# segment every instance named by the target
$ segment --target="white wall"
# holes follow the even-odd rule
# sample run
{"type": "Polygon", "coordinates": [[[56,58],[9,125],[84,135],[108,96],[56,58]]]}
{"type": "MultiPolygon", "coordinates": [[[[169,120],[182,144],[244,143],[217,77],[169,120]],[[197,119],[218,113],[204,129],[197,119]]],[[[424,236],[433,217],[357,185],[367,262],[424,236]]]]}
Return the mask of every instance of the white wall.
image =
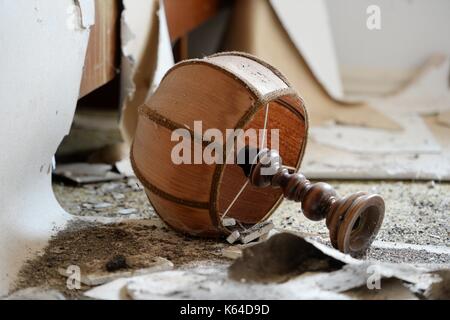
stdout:
{"type": "Polygon", "coordinates": [[[326,0],[331,22],[340,67],[344,80],[344,86],[350,86],[362,81],[375,83],[379,79],[384,78],[384,86],[394,86],[405,80],[415,68],[425,61],[428,56],[434,52],[441,52],[450,55],[450,0],[326,0]],[[366,23],[368,16],[366,10],[369,5],[378,5],[381,10],[381,30],[368,30],[366,23]]]}

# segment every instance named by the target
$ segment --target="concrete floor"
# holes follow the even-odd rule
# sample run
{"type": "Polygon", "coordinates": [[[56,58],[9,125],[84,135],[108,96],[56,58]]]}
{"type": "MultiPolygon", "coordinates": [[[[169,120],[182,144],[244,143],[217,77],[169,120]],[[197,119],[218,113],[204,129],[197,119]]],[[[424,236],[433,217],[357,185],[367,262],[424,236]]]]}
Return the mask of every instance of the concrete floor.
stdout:
{"type": "MultiPolygon", "coordinates": [[[[386,214],[384,223],[374,246],[368,253],[367,258],[395,262],[405,262],[419,264],[450,264],[450,184],[446,183],[372,181],[358,182],[330,181],[340,194],[344,195],[362,190],[379,193],[384,197],[386,204],[386,214]]],[[[136,187],[136,179],[125,181],[88,185],[80,187],[64,185],[60,183],[54,183],[55,194],[63,207],[69,212],[75,215],[90,216],[145,218],[160,221],[147,199],[144,192],[136,187]],[[99,203],[107,203],[104,208],[92,208],[99,203]]],[[[308,220],[301,214],[299,204],[285,201],[275,213],[272,218],[277,228],[297,231],[310,234],[320,240],[328,243],[328,231],[323,222],[313,222],[308,220]]]]}

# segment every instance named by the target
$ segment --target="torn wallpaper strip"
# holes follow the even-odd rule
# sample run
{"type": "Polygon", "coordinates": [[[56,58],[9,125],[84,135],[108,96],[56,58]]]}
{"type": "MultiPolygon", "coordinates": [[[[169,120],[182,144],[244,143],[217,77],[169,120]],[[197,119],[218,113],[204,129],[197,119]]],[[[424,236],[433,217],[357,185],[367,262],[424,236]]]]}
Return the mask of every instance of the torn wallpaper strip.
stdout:
{"type": "Polygon", "coordinates": [[[137,110],[154,91],[165,73],[174,63],[163,3],[164,2],[156,0],[141,2],[143,1],[123,0],[124,10],[122,16],[122,51],[123,57],[122,61],[121,92],[121,105],[120,128],[125,142],[130,143],[133,137],[137,122],[137,110]]]}

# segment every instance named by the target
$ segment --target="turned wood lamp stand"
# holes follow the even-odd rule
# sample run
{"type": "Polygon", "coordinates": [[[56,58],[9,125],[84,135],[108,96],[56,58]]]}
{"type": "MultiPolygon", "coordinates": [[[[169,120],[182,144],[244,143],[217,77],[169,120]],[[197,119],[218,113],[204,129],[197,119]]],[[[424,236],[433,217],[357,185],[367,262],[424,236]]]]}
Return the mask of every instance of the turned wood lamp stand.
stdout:
{"type": "Polygon", "coordinates": [[[252,185],[256,187],[263,188],[270,186],[274,188],[281,188],[286,199],[301,203],[302,212],[309,219],[315,221],[326,219],[326,225],[330,233],[330,239],[333,246],[343,252],[353,255],[357,255],[365,251],[373,241],[381,226],[384,217],[385,207],[384,200],[380,195],[363,192],[358,192],[345,197],[340,197],[331,185],[323,182],[311,183],[302,173],[291,173],[289,169],[283,166],[281,157],[276,150],[264,149],[260,151],[256,151],[247,146],[243,151],[247,160],[251,158],[251,154],[257,154],[256,160],[239,164],[252,185]]]}

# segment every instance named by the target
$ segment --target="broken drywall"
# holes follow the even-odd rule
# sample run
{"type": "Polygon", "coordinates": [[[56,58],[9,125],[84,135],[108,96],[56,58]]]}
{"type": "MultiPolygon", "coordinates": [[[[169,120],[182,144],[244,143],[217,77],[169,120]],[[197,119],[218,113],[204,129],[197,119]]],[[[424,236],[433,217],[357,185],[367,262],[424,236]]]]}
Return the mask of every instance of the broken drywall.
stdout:
{"type": "Polygon", "coordinates": [[[144,276],[117,280],[91,290],[84,294],[88,297],[98,299],[127,299],[142,300],[161,299],[159,300],[176,299],[208,300],[213,299],[240,299],[247,300],[270,299],[347,299],[344,295],[312,288],[308,290],[298,290],[295,285],[287,284],[278,285],[250,284],[233,281],[227,279],[226,265],[206,264],[200,266],[179,270],[160,272],[144,276]]]}
{"type": "Polygon", "coordinates": [[[242,257],[238,258],[235,263],[230,266],[229,271],[229,277],[239,282],[242,278],[246,281],[265,282],[282,282],[306,272],[329,271],[340,269],[344,264],[340,261],[327,255],[302,238],[290,233],[282,233],[273,236],[268,240],[259,244],[244,249],[242,257]]]}
{"type": "Polygon", "coordinates": [[[380,111],[391,111],[405,113],[412,113],[425,116],[430,115],[434,115],[441,112],[446,112],[450,111],[450,89],[449,85],[450,73],[450,57],[440,54],[434,54],[428,58],[426,62],[421,66],[416,74],[411,78],[406,86],[395,94],[390,96],[385,99],[378,100],[374,100],[373,103],[376,107],[383,109],[380,111]]]}
{"type": "Polygon", "coordinates": [[[400,113],[397,111],[393,111],[385,115],[394,118],[405,129],[400,131],[391,131],[373,128],[364,128],[352,126],[333,124],[310,128],[310,139],[318,143],[343,150],[359,153],[374,154],[438,154],[443,150],[419,115],[412,113],[400,113]]]}
{"type": "Polygon", "coordinates": [[[89,0],[71,1],[73,0],[49,1],[36,0],[32,3],[26,0],[0,1],[0,41],[2,45],[1,57],[0,90],[1,113],[0,124],[0,144],[2,148],[0,155],[0,208],[0,244],[0,296],[7,292],[24,260],[43,247],[55,230],[65,224],[70,217],[60,206],[54,196],[51,185],[52,158],[63,137],[69,132],[78,96],[83,66],[89,34],[89,28],[93,21],[95,10],[93,1],[89,0]]]}
{"type": "MultiPolygon", "coordinates": [[[[384,179],[427,180],[446,181],[450,180],[450,153],[446,147],[441,154],[410,154],[406,155],[394,154],[376,154],[366,153],[364,154],[351,152],[320,144],[310,140],[308,144],[301,170],[303,173],[311,179],[354,179],[363,180],[384,179]]],[[[450,136],[450,130],[447,129],[447,136],[450,136]]]]}
{"type": "Polygon", "coordinates": [[[383,297],[390,299],[406,299],[428,298],[433,299],[445,297],[446,288],[448,288],[448,276],[445,270],[431,272],[404,264],[383,263],[357,260],[336,250],[314,241],[305,239],[290,233],[281,233],[273,236],[268,240],[244,249],[242,257],[237,259],[228,269],[226,264],[205,262],[181,269],[153,273],[148,275],[116,280],[88,291],[84,295],[97,299],[133,299],[137,300],[158,299],[233,299],[237,298],[250,300],[261,299],[376,299],[383,297]]]}
{"type": "Polygon", "coordinates": [[[302,170],[308,177],[317,179],[344,178],[369,179],[413,179],[436,180],[450,180],[450,129],[442,118],[450,109],[450,90],[448,86],[448,79],[450,72],[450,65],[448,57],[433,56],[424,66],[421,71],[410,83],[406,88],[394,95],[386,98],[371,99],[370,103],[376,110],[397,121],[404,129],[399,131],[378,130],[371,128],[356,128],[341,124],[314,126],[310,129],[311,135],[303,163],[302,170]]]}
{"type": "Polygon", "coordinates": [[[294,1],[286,0],[270,0],[271,5],[275,11],[280,21],[293,43],[308,65],[318,82],[321,84],[331,97],[338,100],[342,100],[344,95],[338,65],[328,14],[325,2],[322,0],[311,1],[307,0],[298,0],[294,1]]]}
{"type": "Polygon", "coordinates": [[[122,51],[123,57],[121,71],[121,104],[120,129],[125,142],[131,143],[137,123],[138,114],[137,110],[146,100],[149,95],[153,93],[165,73],[174,63],[163,3],[157,0],[139,2],[128,0],[123,0],[124,10],[122,14],[122,51]]]}

